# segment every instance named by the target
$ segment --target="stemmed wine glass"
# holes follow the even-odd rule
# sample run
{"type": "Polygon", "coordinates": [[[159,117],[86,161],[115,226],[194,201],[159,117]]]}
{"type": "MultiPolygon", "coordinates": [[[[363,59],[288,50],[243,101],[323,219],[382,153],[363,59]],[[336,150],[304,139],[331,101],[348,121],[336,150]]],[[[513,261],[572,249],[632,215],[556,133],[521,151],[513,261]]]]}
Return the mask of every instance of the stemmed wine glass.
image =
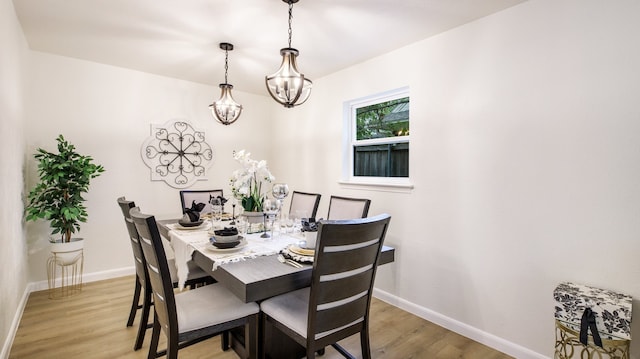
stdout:
{"type": "Polygon", "coordinates": [[[274,198],[276,198],[277,202],[277,206],[278,210],[280,210],[283,204],[283,200],[288,196],[289,192],[289,188],[287,184],[283,183],[277,183],[273,185],[272,190],[272,194],[274,198]]]}

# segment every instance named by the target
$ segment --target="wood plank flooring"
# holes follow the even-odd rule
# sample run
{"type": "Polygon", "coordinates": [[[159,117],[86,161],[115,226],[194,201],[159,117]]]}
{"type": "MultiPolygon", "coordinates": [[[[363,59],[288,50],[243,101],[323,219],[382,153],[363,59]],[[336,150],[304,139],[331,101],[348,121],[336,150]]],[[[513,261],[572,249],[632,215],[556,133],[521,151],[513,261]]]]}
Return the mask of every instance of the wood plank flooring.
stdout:
{"type": "MultiPolygon", "coordinates": [[[[134,276],[129,276],[85,284],[81,293],[74,297],[57,300],[48,299],[47,291],[35,292],[30,295],[8,358],[63,358],[67,359],[106,358],[146,358],[151,331],[147,332],[143,349],[136,351],[132,350],[138,326],[138,315],[133,327],[126,326],[134,285],[134,276]]],[[[458,358],[505,359],[511,357],[447,330],[379,300],[373,300],[371,311],[371,341],[373,358],[397,359],[424,358],[449,359],[458,358]]],[[[217,337],[180,351],[180,358],[234,359],[239,357],[232,351],[222,352],[219,338],[217,337]]],[[[358,357],[360,353],[358,335],[340,342],[345,348],[358,357]]],[[[327,348],[326,353],[322,358],[331,359],[343,358],[332,348],[327,348]]],[[[164,348],[164,341],[158,346],[164,348]]]]}

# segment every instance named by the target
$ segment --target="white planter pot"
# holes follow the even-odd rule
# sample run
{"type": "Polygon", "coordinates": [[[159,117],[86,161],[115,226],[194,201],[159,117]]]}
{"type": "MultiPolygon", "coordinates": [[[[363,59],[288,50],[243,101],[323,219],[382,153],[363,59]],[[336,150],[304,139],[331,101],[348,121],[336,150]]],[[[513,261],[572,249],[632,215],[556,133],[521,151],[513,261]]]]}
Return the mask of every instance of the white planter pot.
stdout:
{"type": "Polygon", "coordinates": [[[82,286],[82,279],[84,258],[83,256],[84,240],[81,238],[72,238],[70,242],[51,241],[50,246],[51,254],[47,261],[47,270],[49,289],[49,298],[56,299],[68,297],[80,293],[82,286]]]}
{"type": "Polygon", "coordinates": [[[60,240],[52,241],[50,243],[50,249],[52,256],[55,256],[57,262],[61,265],[69,265],[74,263],[78,261],[83,254],[84,242],[83,238],[72,238],[70,242],[61,242],[60,240]]]}
{"type": "Polygon", "coordinates": [[[262,212],[254,212],[247,211],[243,212],[242,216],[244,216],[247,222],[251,224],[252,223],[263,223],[264,219],[264,213],[262,212]]]}

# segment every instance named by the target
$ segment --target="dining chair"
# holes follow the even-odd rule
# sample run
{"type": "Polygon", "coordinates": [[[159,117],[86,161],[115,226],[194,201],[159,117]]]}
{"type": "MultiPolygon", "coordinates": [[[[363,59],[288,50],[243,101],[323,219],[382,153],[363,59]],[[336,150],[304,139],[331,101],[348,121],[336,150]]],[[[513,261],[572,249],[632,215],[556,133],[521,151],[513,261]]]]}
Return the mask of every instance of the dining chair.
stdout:
{"type": "Polygon", "coordinates": [[[315,218],[316,216],[321,197],[321,194],[313,193],[309,193],[297,191],[292,192],[289,214],[290,217],[299,217],[296,213],[306,213],[306,216],[299,216],[302,218],[315,218]]]}
{"type": "Polygon", "coordinates": [[[314,256],[311,286],[264,300],[260,305],[263,316],[261,327],[264,339],[267,324],[271,324],[305,348],[308,359],[314,359],[316,351],[322,351],[325,346],[330,345],[347,358],[354,357],[336,342],[359,332],[363,358],[370,358],[369,325],[369,312],[378,259],[391,217],[387,213],[370,218],[343,220],[320,220],[318,235],[318,242],[314,256]]]}
{"type": "Polygon", "coordinates": [[[370,199],[355,198],[335,196],[331,195],[330,200],[327,219],[331,220],[344,219],[350,219],[363,218],[367,217],[371,201],[370,199]]]}
{"type": "Polygon", "coordinates": [[[190,208],[194,200],[196,204],[199,203],[204,203],[205,206],[201,213],[210,213],[212,209],[211,206],[210,199],[218,196],[223,197],[223,189],[216,189],[214,190],[181,190],[180,194],[182,213],[185,214],[185,208],[190,208]]]}
{"type": "MultiPolygon", "coordinates": [[[[141,349],[145,336],[146,330],[152,326],[149,323],[149,315],[150,309],[153,304],[151,297],[151,289],[147,271],[145,258],[139,240],[139,235],[130,215],[130,209],[135,207],[134,201],[127,201],[124,196],[117,199],[117,201],[123,214],[126,226],[128,231],[133,254],[136,273],[134,293],[127,323],[127,327],[132,327],[138,310],[141,310],[141,314],[139,326],[134,346],[134,350],[141,349]],[[141,305],[140,300],[141,294],[143,295],[141,305]]],[[[189,275],[184,285],[190,288],[215,282],[215,280],[193,262],[189,262],[189,275]]],[[[176,267],[173,258],[167,261],[173,287],[178,287],[178,279],[176,267]]]]}
{"type": "MultiPolygon", "coordinates": [[[[259,307],[255,302],[245,303],[218,282],[175,294],[170,277],[168,263],[154,215],[142,214],[137,206],[129,211],[138,232],[145,259],[154,300],[154,322],[148,358],[154,358],[166,355],[168,359],[175,359],[179,349],[202,341],[234,328],[245,327],[245,352],[243,357],[256,358],[258,349],[258,321],[259,307]],[[157,351],[161,330],[167,338],[167,349],[160,352],[157,351]]],[[[223,335],[222,350],[229,350],[229,341],[223,335]]]]}

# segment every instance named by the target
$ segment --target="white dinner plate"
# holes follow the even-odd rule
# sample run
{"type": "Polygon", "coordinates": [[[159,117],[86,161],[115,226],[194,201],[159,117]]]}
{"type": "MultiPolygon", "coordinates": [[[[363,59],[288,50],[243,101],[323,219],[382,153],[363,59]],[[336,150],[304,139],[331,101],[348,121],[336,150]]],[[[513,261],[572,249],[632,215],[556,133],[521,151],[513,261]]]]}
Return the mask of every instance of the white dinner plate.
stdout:
{"type": "Polygon", "coordinates": [[[243,237],[239,237],[240,239],[240,243],[236,246],[232,248],[223,248],[225,249],[215,247],[214,245],[210,243],[206,248],[211,251],[219,253],[230,252],[236,251],[243,248],[247,246],[248,244],[247,240],[243,237]]]}

